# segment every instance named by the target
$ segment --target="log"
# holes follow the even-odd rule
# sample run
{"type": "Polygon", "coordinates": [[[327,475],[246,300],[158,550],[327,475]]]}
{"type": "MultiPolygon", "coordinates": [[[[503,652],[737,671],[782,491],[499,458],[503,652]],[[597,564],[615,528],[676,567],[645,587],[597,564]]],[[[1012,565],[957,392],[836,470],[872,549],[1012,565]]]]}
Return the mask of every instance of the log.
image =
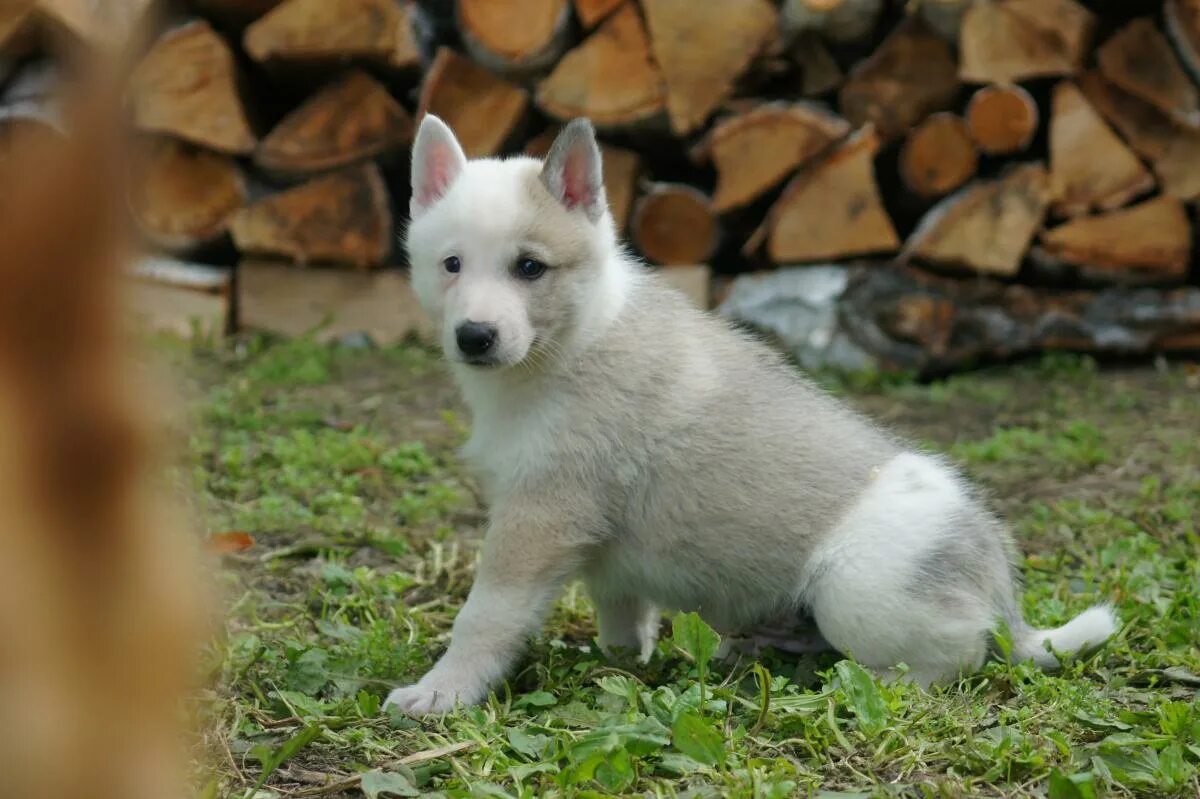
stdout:
{"type": "Polygon", "coordinates": [[[642,0],[654,57],[662,71],[666,86],[666,106],[672,130],[678,135],[684,135],[698,129],[730,94],[736,81],[776,33],[777,16],[773,6],[766,0],[726,0],[720,3],[696,3],[691,0],[642,0]]]}
{"type": "Polygon", "coordinates": [[[785,0],[781,12],[784,29],[790,32],[800,32],[811,31],[819,33],[833,42],[848,43],[856,42],[866,37],[874,31],[884,8],[884,0],[785,0]]]}
{"type": "Polygon", "coordinates": [[[650,54],[650,45],[640,16],[632,2],[626,2],[580,45],[564,55],[550,75],[536,86],[536,104],[550,116],[565,122],[577,117],[588,117],[597,127],[618,128],[634,126],[660,116],[666,108],[666,91],[662,75],[650,54]]]}
{"type": "Polygon", "coordinates": [[[411,117],[380,83],[362,71],[354,70],[327,85],[282,119],[260,143],[254,155],[255,163],[264,170],[291,175],[318,172],[365,160],[410,144],[413,140],[414,128],[411,117]]]}
{"type": "Polygon", "coordinates": [[[1105,271],[1118,278],[1124,273],[1142,277],[1149,275],[1156,279],[1182,281],[1186,275],[1191,251],[1191,228],[1185,208],[1178,199],[1160,196],[1130,207],[1095,216],[1076,219],[1042,232],[1040,239],[1042,248],[1052,257],[1096,271],[1105,271]]]}
{"type": "Polygon", "coordinates": [[[147,152],[143,163],[139,163],[130,193],[129,203],[134,220],[145,237],[156,246],[172,251],[185,251],[213,241],[225,234],[232,217],[246,202],[247,191],[244,179],[237,164],[231,157],[198,149],[175,140],[166,139],[153,142],[147,152]]]}
{"type": "Polygon", "coordinates": [[[853,67],[839,94],[840,111],[856,127],[871,122],[884,141],[901,137],[929,113],[950,108],[954,105],[960,88],[955,57],[951,47],[917,18],[911,17],[899,24],[873,54],[853,67]]]}
{"type": "Polygon", "coordinates": [[[992,360],[1053,349],[1119,354],[1146,354],[1172,345],[1185,348],[1188,341],[1200,343],[1200,287],[1161,290],[1149,288],[1110,288],[1099,291],[1054,291],[991,280],[966,281],[935,276],[912,269],[896,269],[874,266],[855,269],[838,304],[838,316],[845,334],[881,361],[881,366],[916,371],[928,377],[992,360]]]}
{"type": "Polygon", "coordinates": [[[1194,80],[1200,82],[1200,0],[1165,0],[1163,11],[1166,30],[1183,64],[1194,80]]]}
{"type": "Polygon", "coordinates": [[[1107,121],[1115,127],[1138,155],[1150,162],[1164,193],[1187,201],[1200,199],[1200,132],[1179,125],[1156,108],[1108,83],[1098,72],[1093,71],[1081,76],[1080,86],[1086,97],[1107,121]]]}
{"type": "Polygon", "coordinates": [[[468,157],[477,158],[495,155],[512,139],[525,114],[528,104],[528,95],[525,91],[448,48],[442,47],[438,52],[421,85],[418,118],[429,112],[438,116],[451,127],[468,157]]]}
{"type": "Polygon", "coordinates": [[[851,128],[845,120],[815,105],[800,103],[790,104],[768,103],[718,122],[692,154],[696,160],[712,160],[718,175],[711,207],[720,214],[749,204],[779,183],[798,167],[809,161],[848,134],[851,128]]]}
{"type": "Polygon", "coordinates": [[[1126,145],[1107,125],[1073,82],[1063,81],[1056,86],[1053,93],[1049,140],[1051,174],[1055,189],[1054,211],[1060,215],[1076,216],[1094,209],[1112,209],[1124,205],[1132,199],[1153,189],[1155,185],[1154,177],[1126,145]]]}
{"type": "Polygon", "coordinates": [[[368,273],[316,267],[299,267],[289,264],[249,259],[238,265],[237,310],[239,328],[267,331],[288,336],[313,335],[317,341],[332,342],[356,334],[366,334],[377,345],[388,346],[416,337],[432,342],[436,338],[431,324],[419,304],[405,273],[393,268],[379,269],[368,273]]]}
{"type": "Polygon", "coordinates": [[[151,9],[159,0],[125,0],[115,3],[99,3],[92,0],[41,0],[37,3],[39,12],[39,22],[48,37],[58,39],[69,45],[81,45],[105,56],[119,56],[132,45],[136,45],[145,33],[147,24],[151,22],[151,9]]]}
{"type": "Polygon", "coordinates": [[[972,3],[963,16],[959,42],[961,61],[959,75],[965,83],[1009,84],[1033,78],[1076,75],[1080,70],[1088,53],[1096,19],[1091,12],[1073,0],[982,0],[972,3]]]}
{"type": "Polygon", "coordinates": [[[630,241],[649,262],[666,266],[699,264],[706,262],[715,251],[719,236],[719,226],[708,196],[690,185],[675,183],[656,183],[650,185],[636,204],[630,224],[630,241]]]}
{"type": "Polygon", "coordinates": [[[921,197],[940,197],[961,186],[974,176],[978,167],[979,154],[966,122],[956,115],[948,112],[939,112],[928,117],[912,130],[905,139],[899,158],[899,170],[904,185],[921,197]]]}
{"type": "Polygon", "coordinates": [[[797,39],[792,49],[794,58],[801,71],[800,92],[805,97],[817,97],[836,90],[844,80],[844,73],[817,34],[803,33],[797,39]]]}
{"type": "Polygon", "coordinates": [[[299,263],[331,262],[365,268],[384,263],[391,253],[394,232],[388,198],[380,172],[375,164],[369,163],[330,174],[262,199],[238,211],[232,220],[231,231],[235,245],[244,254],[281,255],[299,263]]]}
{"type": "Polygon", "coordinates": [[[504,74],[526,74],[549,66],[556,62],[571,43],[570,9],[567,0],[512,0],[502,3],[491,0],[459,0],[457,7],[458,27],[468,52],[475,60],[489,69],[504,74]]]}
{"type": "Polygon", "coordinates": [[[585,29],[590,29],[594,27],[620,6],[624,0],[573,0],[576,15],[585,29]]]}
{"type": "Polygon", "coordinates": [[[350,59],[361,60],[397,69],[411,69],[419,63],[419,56],[411,25],[409,4],[390,0],[286,0],[247,27],[243,36],[243,47],[253,60],[266,64],[301,66],[337,64],[350,59]]]}
{"type": "Polygon", "coordinates": [[[1167,39],[1149,18],[1139,18],[1129,23],[1098,48],[1096,58],[1100,72],[1114,85],[1156,107],[1180,123],[1193,128],[1200,128],[1200,91],[1188,76],[1176,57],[1167,39]]]}
{"type": "Polygon", "coordinates": [[[989,155],[1008,155],[1021,152],[1028,148],[1036,134],[1040,122],[1037,104],[1026,90],[1019,86],[1013,85],[1005,86],[995,85],[982,87],[972,95],[966,110],[966,121],[972,137],[981,151],[989,155]]]}
{"type": "Polygon", "coordinates": [[[194,21],[166,33],[159,38],[131,76],[128,97],[134,125],[144,132],[169,134],[210,149],[232,154],[250,154],[258,143],[246,117],[240,94],[233,53],[225,42],[205,21],[194,21]]]}
{"type": "Polygon", "coordinates": [[[228,269],[158,257],[146,257],[134,264],[124,292],[125,312],[140,330],[171,333],[185,338],[219,336],[232,329],[233,271],[228,269]]]}
{"type": "MultiPolygon", "coordinates": [[[[899,244],[897,233],[882,204],[874,176],[873,161],[879,147],[879,139],[869,125],[817,161],[802,169],[788,185],[769,213],[763,229],[767,239],[767,255],[777,264],[827,260],[895,250],[899,244]]],[[[748,248],[754,249],[762,234],[757,234],[748,244],[748,248]]]]}
{"type": "Polygon", "coordinates": [[[1017,274],[1034,235],[1042,223],[1050,200],[1050,183],[1046,170],[1041,164],[1029,163],[1015,166],[997,180],[974,182],[946,198],[928,212],[906,242],[902,258],[905,262],[914,260],[986,274],[1008,276],[1017,274]]]}
{"type": "MultiPolygon", "coordinates": [[[[613,218],[616,231],[620,234],[625,231],[633,201],[637,180],[641,167],[641,158],[636,151],[621,148],[600,142],[602,158],[602,177],[607,201],[613,218]]],[[[544,158],[561,128],[554,126],[530,140],[525,147],[525,153],[538,158],[544,158]]]]}

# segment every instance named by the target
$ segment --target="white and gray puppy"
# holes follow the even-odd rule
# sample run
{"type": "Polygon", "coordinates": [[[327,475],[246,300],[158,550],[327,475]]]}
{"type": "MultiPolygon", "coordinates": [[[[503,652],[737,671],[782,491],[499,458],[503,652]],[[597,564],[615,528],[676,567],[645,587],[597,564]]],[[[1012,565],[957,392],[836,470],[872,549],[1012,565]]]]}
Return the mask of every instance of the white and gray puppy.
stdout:
{"type": "Polygon", "coordinates": [[[882,673],[900,673],[924,685],[977,668],[989,654],[990,633],[1002,619],[1011,629],[1016,657],[1053,668],[1056,652],[1073,652],[1105,641],[1118,625],[1108,606],[1094,607],[1056,630],[1031,629],[1020,616],[1008,532],[956,473],[936,457],[914,451],[810,384],[769,348],[692,305],[621,250],[604,196],[600,155],[590,123],[578,119],[565,127],[543,162],[528,157],[468,161],[450,129],[433,115],[424,117],[413,150],[411,222],[406,239],[415,289],[440,332],[441,344],[474,419],[465,455],[480,475],[491,509],[477,580],[455,623],[448,651],[418,683],[393,691],[387,701],[416,716],[480,701],[508,671],[567,579],[582,576],[598,612],[599,643],[607,651],[625,648],[649,656],[662,609],[693,610],[726,636],[768,627],[778,642],[778,619],[810,614],[829,645],[882,673]]]}

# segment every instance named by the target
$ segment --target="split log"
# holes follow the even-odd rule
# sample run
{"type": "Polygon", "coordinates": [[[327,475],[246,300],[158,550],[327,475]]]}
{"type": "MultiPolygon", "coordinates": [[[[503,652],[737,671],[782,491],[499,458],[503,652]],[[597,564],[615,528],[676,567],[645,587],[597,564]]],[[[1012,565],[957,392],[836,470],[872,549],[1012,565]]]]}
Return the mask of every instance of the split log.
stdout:
{"type": "Polygon", "coordinates": [[[672,183],[657,183],[649,186],[635,206],[630,226],[630,240],[649,262],[666,266],[679,265],[692,265],[706,262],[713,254],[718,243],[719,226],[708,197],[691,185],[672,183]]]}
{"type": "Polygon", "coordinates": [[[1200,342],[1200,287],[1164,290],[1147,288],[1111,288],[1100,291],[1053,291],[991,280],[966,281],[934,276],[912,269],[895,269],[873,266],[855,269],[837,307],[843,330],[857,343],[880,360],[881,366],[914,370],[928,377],[992,360],[1052,349],[1121,354],[1143,354],[1159,350],[1168,342],[1200,342]]]}
{"type": "Polygon", "coordinates": [[[798,37],[792,49],[795,60],[801,71],[800,90],[804,97],[817,97],[837,89],[844,79],[844,73],[819,37],[811,33],[804,33],[798,37]]]}
{"type": "Polygon", "coordinates": [[[1034,235],[1043,221],[1050,198],[1049,178],[1042,164],[1030,163],[1017,166],[998,179],[973,183],[943,200],[926,214],[906,243],[902,257],[905,262],[913,259],[937,265],[967,269],[978,273],[1008,276],[1017,274],[1034,235]]]}
{"type": "Polygon", "coordinates": [[[594,27],[620,6],[624,0],[573,0],[577,16],[585,29],[590,29],[594,27]]]}
{"type": "Polygon", "coordinates": [[[1036,133],[1040,122],[1037,104],[1026,90],[1017,85],[1005,86],[985,86],[975,92],[967,105],[966,118],[972,138],[983,152],[989,155],[1006,155],[1020,152],[1028,148],[1036,133]]]}
{"type": "Polygon", "coordinates": [[[950,42],[958,43],[963,18],[968,8],[975,0],[910,0],[908,4],[909,12],[919,15],[938,35],[950,42]]]}
{"type": "Polygon", "coordinates": [[[845,120],[815,105],[803,104],[768,103],[717,123],[692,155],[698,159],[711,159],[718,174],[712,205],[714,211],[722,213],[748,204],[775,186],[798,167],[806,163],[849,133],[851,128],[845,120]]]}
{"type": "Polygon", "coordinates": [[[1200,0],[1166,0],[1163,10],[1167,33],[1182,61],[1194,80],[1200,82],[1200,0]]]}
{"type": "Polygon", "coordinates": [[[1042,248],[1052,257],[1095,271],[1104,271],[1119,279],[1123,273],[1143,277],[1149,275],[1156,279],[1182,281],[1187,272],[1191,249],[1191,228],[1185,208],[1178,199],[1163,196],[1151,199],[1134,206],[1095,216],[1076,219],[1045,231],[1040,236],[1042,248]]]}
{"type": "Polygon", "coordinates": [[[341,63],[349,59],[363,60],[397,69],[408,69],[417,66],[419,56],[411,25],[409,4],[390,0],[286,0],[248,27],[243,36],[243,46],[249,56],[259,63],[286,64],[301,66],[341,63]]]}
{"type": "Polygon", "coordinates": [[[169,134],[211,149],[232,154],[247,154],[253,151],[257,140],[247,120],[239,92],[233,53],[225,42],[205,21],[195,21],[170,31],[160,37],[135,70],[131,78],[128,97],[135,127],[147,132],[169,134]]]}
{"type": "Polygon", "coordinates": [[[863,39],[874,31],[884,8],[884,0],[785,0],[781,13],[785,29],[791,32],[815,31],[835,42],[850,43],[863,39]]]}
{"type": "Polygon", "coordinates": [[[225,234],[232,216],[245,204],[247,197],[245,181],[235,161],[228,156],[197,149],[175,140],[160,140],[152,144],[143,163],[139,163],[129,202],[134,219],[144,236],[155,245],[171,251],[189,250],[212,241],[225,234]]]}
{"type": "Polygon", "coordinates": [[[70,45],[81,45],[108,56],[120,55],[145,33],[145,27],[151,20],[151,9],[158,0],[123,0],[117,3],[99,3],[92,0],[41,0],[37,3],[39,12],[39,22],[48,38],[61,40],[70,45]]]}
{"type": "Polygon", "coordinates": [[[307,174],[339,167],[374,157],[412,142],[414,131],[412,118],[380,83],[361,71],[355,70],[327,85],[282,120],[260,143],[254,157],[255,163],[264,170],[286,174],[307,174]]]}
{"type": "Polygon", "coordinates": [[[221,335],[231,329],[233,320],[231,315],[233,276],[232,270],[156,257],[147,257],[135,263],[124,291],[125,310],[137,327],[143,330],[172,333],[184,337],[221,335]]]}
{"type": "Polygon", "coordinates": [[[1098,72],[1090,72],[1081,77],[1080,86],[1086,97],[1107,121],[1115,127],[1138,155],[1150,162],[1164,193],[1188,201],[1200,198],[1200,132],[1179,125],[1156,108],[1110,84],[1098,72]]]}
{"type": "Polygon", "coordinates": [[[499,4],[492,0],[460,0],[457,4],[458,26],[467,50],[474,59],[489,69],[504,74],[524,74],[547,67],[556,62],[570,44],[570,11],[567,0],[514,0],[499,4]]]}
{"type": "Polygon", "coordinates": [[[378,269],[367,273],[325,268],[303,267],[266,261],[244,260],[238,265],[237,310],[239,328],[261,330],[288,336],[312,334],[318,341],[329,342],[362,332],[377,344],[387,346],[416,337],[429,341],[435,340],[435,334],[412,289],[406,274],[395,268],[378,269]]]}
{"type": "MultiPolygon", "coordinates": [[[[624,233],[632,205],[639,172],[641,168],[641,159],[639,153],[600,142],[602,158],[602,177],[607,201],[618,234],[624,233]]],[[[548,152],[559,131],[559,127],[552,127],[530,140],[525,147],[526,154],[542,159],[548,152]]]]}
{"type": "Polygon", "coordinates": [[[960,54],[960,77],[964,82],[1008,84],[1032,78],[1075,75],[1080,71],[1087,55],[1095,24],[1094,14],[1073,0],[980,0],[969,7],[963,17],[959,40],[960,54]]]}
{"type": "Polygon", "coordinates": [[[678,136],[690,133],[703,125],[711,114],[730,94],[733,84],[776,33],[777,16],[773,6],[766,0],[726,0],[720,3],[696,3],[691,0],[642,0],[654,57],[662,71],[666,86],[666,106],[672,129],[678,136]]]}
{"type": "Polygon", "coordinates": [[[588,117],[597,126],[603,128],[629,127],[657,117],[664,111],[666,99],[663,77],[650,55],[650,44],[639,14],[632,2],[626,2],[580,45],[563,56],[549,76],[537,85],[536,98],[538,106],[550,116],[565,121],[578,117],[588,117]]]}
{"type": "Polygon", "coordinates": [[[754,249],[763,232],[766,236],[768,257],[775,263],[795,263],[844,258],[859,255],[893,251],[900,245],[897,233],[882,204],[874,175],[873,162],[879,146],[879,139],[871,128],[866,127],[818,161],[807,166],[790,182],[769,213],[763,229],[747,245],[754,249]]]}
{"type": "Polygon", "coordinates": [[[1098,48],[1096,56],[1098,66],[1104,77],[1118,87],[1154,106],[1182,124],[1200,129],[1200,91],[1184,71],[1166,38],[1149,18],[1139,18],[1129,23],[1098,48]]]}
{"type": "Polygon", "coordinates": [[[901,137],[929,113],[948,109],[954,105],[960,88],[955,57],[951,47],[917,18],[909,17],[891,33],[871,56],[855,66],[839,92],[840,111],[855,126],[872,122],[883,140],[901,137]]]}
{"type": "Polygon", "coordinates": [[[299,263],[332,262],[364,268],[384,263],[391,253],[393,236],[392,218],[384,183],[377,166],[369,163],[324,176],[265,198],[238,211],[232,220],[231,231],[235,245],[244,254],[282,255],[299,263]]]}
{"type": "Polygon", "coordinates": [[[1155,185],[1154,178],[1122,140],[1110,129],[1074,83],[1063,81],[1056,86],[1053,93],[1049,140],[1051,174],[1055,190],[1054,211],[1060,215],[1075,216],[1093,209],[1112,209],[1124,205],[1132,199],[1153,189],[1155,185]]]}
{"type": "Polygon", "coordinates": [[[421,85],[418,118],[429,112],[443,119],[453,130],[468,157],[477,158],[495,155],[512,139],[525,114],[529,98],[525,91],[448,48],[440,48],[421,85]]]}
{"type": "Polygon", "coordinates": [[[940,197],[959,187],[974,176],[978,167],[978,151],[965,121],[953,113],[939,112],[928,117],[910,132],[906,138],[900,154],[899,167],[901,178],[909,189],[923,197],[940,197]]]}

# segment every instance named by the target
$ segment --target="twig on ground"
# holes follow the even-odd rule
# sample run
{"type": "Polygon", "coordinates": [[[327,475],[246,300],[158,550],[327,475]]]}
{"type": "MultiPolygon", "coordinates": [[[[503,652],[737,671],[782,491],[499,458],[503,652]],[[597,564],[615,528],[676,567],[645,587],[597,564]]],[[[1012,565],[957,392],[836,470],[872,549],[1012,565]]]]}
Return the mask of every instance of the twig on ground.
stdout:
{"type": "MultiPolygon", "coordinates": [[[[461,742],[410,754],[396,760],[383,764],[378,768],[387,769],[413,765],[442,758],[475,747],[478,742],[472,741],[461,742]]],[[[362,775],[358,774],[341,780],[323,785],[294,792],[292,796],[300,797],[319,796],[354,789],[361,783],[362,775]]]]}

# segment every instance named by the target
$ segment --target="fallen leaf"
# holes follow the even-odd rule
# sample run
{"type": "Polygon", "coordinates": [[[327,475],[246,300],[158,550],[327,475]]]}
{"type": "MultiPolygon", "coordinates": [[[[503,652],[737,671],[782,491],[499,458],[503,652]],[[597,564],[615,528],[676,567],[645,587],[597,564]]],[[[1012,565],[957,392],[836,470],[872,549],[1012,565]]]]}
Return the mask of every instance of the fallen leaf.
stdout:
{"type": "Polygon", "coordinates": [[[255,544],[253,539],[248,533],[233,531],[212,534],[208,537],[207,547],[210,552],[221,554],[240,552],[250,548],[255,544]]]}

